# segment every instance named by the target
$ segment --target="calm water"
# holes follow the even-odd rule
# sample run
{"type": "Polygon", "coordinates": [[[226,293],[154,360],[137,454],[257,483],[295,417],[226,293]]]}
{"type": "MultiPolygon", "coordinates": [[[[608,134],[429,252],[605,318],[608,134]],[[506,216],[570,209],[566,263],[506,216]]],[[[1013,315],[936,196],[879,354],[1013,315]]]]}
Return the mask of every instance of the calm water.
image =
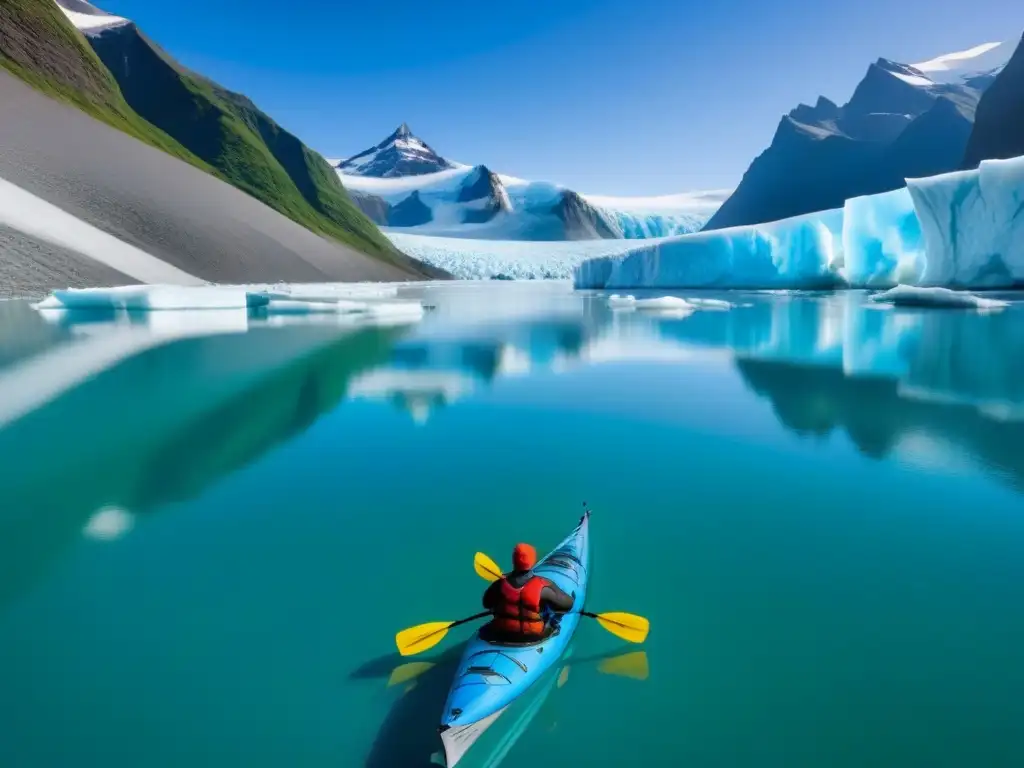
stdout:
{"type": "Polygon", "coordinates": [[[484,583],[472,571],[478,549],[505,563],[516,540],[553,546],[577,520],[584,498],[593,507],[593,577],[588,609],[636,611],[651,618],[646,681],[602,672],[626,647],[591,622],[580,625],[568,671],[538,687],[465,765],[528,764],[693,766],[1021,766],[1024,754],[1024,304],[995,315],[868,308],[862,295],[731,295],[735,308],[681,317],[609,310],[602,298],[537,284],[420,288],[433,309],[418,327],[355,328],[312,321],[275,327],[232,313],[43,318],[24,304],[0,304],[0,764],[6,766],[427,766],[438,745],[433,732],[466,628],[424,656],[435,665],[410,684],[390,685],[394,632],[411,624],[474,614],[484,583]]]}

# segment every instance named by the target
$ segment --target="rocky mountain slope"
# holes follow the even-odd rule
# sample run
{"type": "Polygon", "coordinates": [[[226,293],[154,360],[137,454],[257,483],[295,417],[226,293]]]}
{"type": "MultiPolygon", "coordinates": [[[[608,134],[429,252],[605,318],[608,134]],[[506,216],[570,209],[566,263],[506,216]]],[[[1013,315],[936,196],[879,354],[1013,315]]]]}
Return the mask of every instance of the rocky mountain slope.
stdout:
{"type": "Polygon", "coordinates": [[[727,200],[704,227],[709,230],[765,222],[838,207],[848,198],[888,191],[903,186],[905,179],[945,172],[959,167],[970,135],[978,102],[1011,52],[1006,44],[988,44],[911,66],[881,58],[870,66],[848,102],[843,107],[821,96],[813,107],[801,104],[781,120],[770,146],[752,162],[732,196],[727,200]]]}
{"type": "MultiPolygon", "coordinates": [[[[439,274],[400,253],[351,201],[329,164],[252,104],[250,100],[180,66],[127,19],[111,15],[82,0],[5,0],[0,6],[0,66],[48,96],[70,104],[126,134],[163,151],[236,188],[315,235],[312,241],[300,236],[312,253],[322,251],[317,234],[334,242],[336,264],[326,270],[333,274],[367,272],[362,267],[350,269],[342,262],[358,252],[390,266],[375,271],[401,278],[439,274]]],[[[280,270],[269,261],[261,266],[271,271],[247,274],[241,255],[236,266],[243,279],[264,279],[272,272],[279,279],[309,271],[290,263],[289,252],[305,258],[292,229],[271,219],[260,223],[286,237],[284,244],[267,241],[256,250],[267,253],[275,249],[283,255],[280,270]]],[[[92,212],[93,220],[147,249],[168,256],[172,240],[154,242],[140,233],[155,226],[136,226],[134,234],[110,223],[123,220],[123,212],[112,210],[105,216],[92,212]]],[[[9,180],[24,179],[19,164],[40,149],[30,136],[22,136],[25,146],[7,145],[9,180]]],[[[32,99],[5,82],[4,88],[33,109],[38,121],[56,118],[55,107],[32,99]]],[[[109,154],[103,163],[91,163],[90,174],[125,175],[120,162],[109,154]]],[[[195,232],[173,244],[186,252],[173,254],[173,259],[191,261],[195,242],[204,236],[195,232]]],[[[78,139],[49,124],[43,133],[74,146],[78,139]]],[[[106,180],[92,176],[82,183],[93,189],[110,186],[106,180]]],[[[193,274],[222,273],[217,264],[199,267],[193,274]]],[[[20,120],[4,126],[10,135],[21,132],[20,120]]],[[[132,196],[141,190],[115,192],[110,201],[132,196]]],[[[114,154],[137,153],[136,147],[126,144],[114,154]]],[[[105,137],[100,140],[109,153],[117,142],[105,137]]],[[[104,135],[91,127],[83,131],[92,138],[104,135]]],[[[206,256],[214,262],[224,255],[214,250],[206,256]]],[[[223,221],[220,229],[231,229],[235,222],[223,221]]],[[[222,239],[216,232],[206,232],[206,238],[222,239]]],[[[5,122],[12,104],[5,100],[5,122]]],[[[155,190],[146,199],[165,196],[155,190]]],[[[172,177],[185,179],[177,168],[172,177]]],[[[176,192],[186,194],[184,181],[176,192]]],[[[91,150],[82,142],[80,152],[91,150]]],[[[162,211],[151,210],[159,220],[162,211]]],[[[212,219],[204,225],[218,227],[212,219]]]]}

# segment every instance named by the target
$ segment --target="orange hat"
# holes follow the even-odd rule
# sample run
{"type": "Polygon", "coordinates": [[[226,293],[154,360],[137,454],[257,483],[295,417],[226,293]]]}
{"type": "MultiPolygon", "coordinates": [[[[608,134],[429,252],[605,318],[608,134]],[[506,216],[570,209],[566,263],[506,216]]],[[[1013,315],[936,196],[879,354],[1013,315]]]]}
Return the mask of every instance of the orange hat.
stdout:
{"type": "Polygon", "coordinates": [[[528,570],[534,567],[537,559],[536,552],[533,546],[525,543],[520,543],[515,546],[513,553],[513,564],[516,570],[528,570]]]}

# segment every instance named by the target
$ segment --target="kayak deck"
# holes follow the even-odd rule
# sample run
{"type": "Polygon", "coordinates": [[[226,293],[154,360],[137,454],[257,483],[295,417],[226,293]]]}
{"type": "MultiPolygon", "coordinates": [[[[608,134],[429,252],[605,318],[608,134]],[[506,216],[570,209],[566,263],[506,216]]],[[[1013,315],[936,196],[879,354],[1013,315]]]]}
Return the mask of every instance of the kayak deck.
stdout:
{"type": "Polygon", "coordinates": [[[442,715],[439,731],[445,748],[447,767],[452,768],[474,742],[500,715],[504,709],[557,662],[566,649],[576,629],[585,603],[589,572],[589,511],[576,527],[558,546],[539,561],[533,571],[537,575],[548,579],[568,594],[575,593],[574,610],[559,617],[558,631],[535,643],[511,645],[488,641],[478,633],[467,645],[453,680],[442,715]]]}

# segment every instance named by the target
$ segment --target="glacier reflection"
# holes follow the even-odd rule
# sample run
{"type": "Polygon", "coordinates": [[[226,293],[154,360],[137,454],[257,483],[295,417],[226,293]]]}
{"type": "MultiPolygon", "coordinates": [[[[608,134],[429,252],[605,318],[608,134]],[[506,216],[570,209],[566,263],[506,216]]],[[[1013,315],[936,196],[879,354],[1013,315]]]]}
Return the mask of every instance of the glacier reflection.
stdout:
{"type": "MultiPolygon", "coordinates": [[[[427,427],[437,408],[457,407],[500,381],[516,378],[543,389],[544,377],[587,368],[600,383],[599,365],[644,363],[687,364],[695,376],[707,359],[734,370],[754,396],[769,401],[780,426],[808,440],[841,433],[866,457],[895,459],[946,471],[979,466],[1020,491],[1024,486],[1024,303],[997,313],[881,308],[860,292],[805,294],[717,294],[733,304],[729,311],[696,311],[684,317],[611,309],[605,296],[571,294],[566,287],[540,296],[525,289],[454,287],[417,289],[436,300],[438,311],[412,327],[361,327],[309,322],[272,327],[229,314],[150,317],[152,323],[117,323],[96,315],[46,322],[12,304],[0,307],[12,322],[0,329],[0,522],[0,607],[30,584],[73,542],[122,531],[163,505],[196,497],[223,477],[249,465],[276,446],[301,435],[323,415],[347,402],[377,400],[390,403],[427,427]],[[486,299],[490,290],[510,302],[504,309],[486,299]],[[99,513],[125,509],[131,518],[99,513]]],[[[701,406],[675,399],[668,402],[640,403],[625,390],[599,404],[603,409],[678,411],[701,406]]],[[[611,377],[601,387],[625,387],[629,378],[611,377]]]]}

